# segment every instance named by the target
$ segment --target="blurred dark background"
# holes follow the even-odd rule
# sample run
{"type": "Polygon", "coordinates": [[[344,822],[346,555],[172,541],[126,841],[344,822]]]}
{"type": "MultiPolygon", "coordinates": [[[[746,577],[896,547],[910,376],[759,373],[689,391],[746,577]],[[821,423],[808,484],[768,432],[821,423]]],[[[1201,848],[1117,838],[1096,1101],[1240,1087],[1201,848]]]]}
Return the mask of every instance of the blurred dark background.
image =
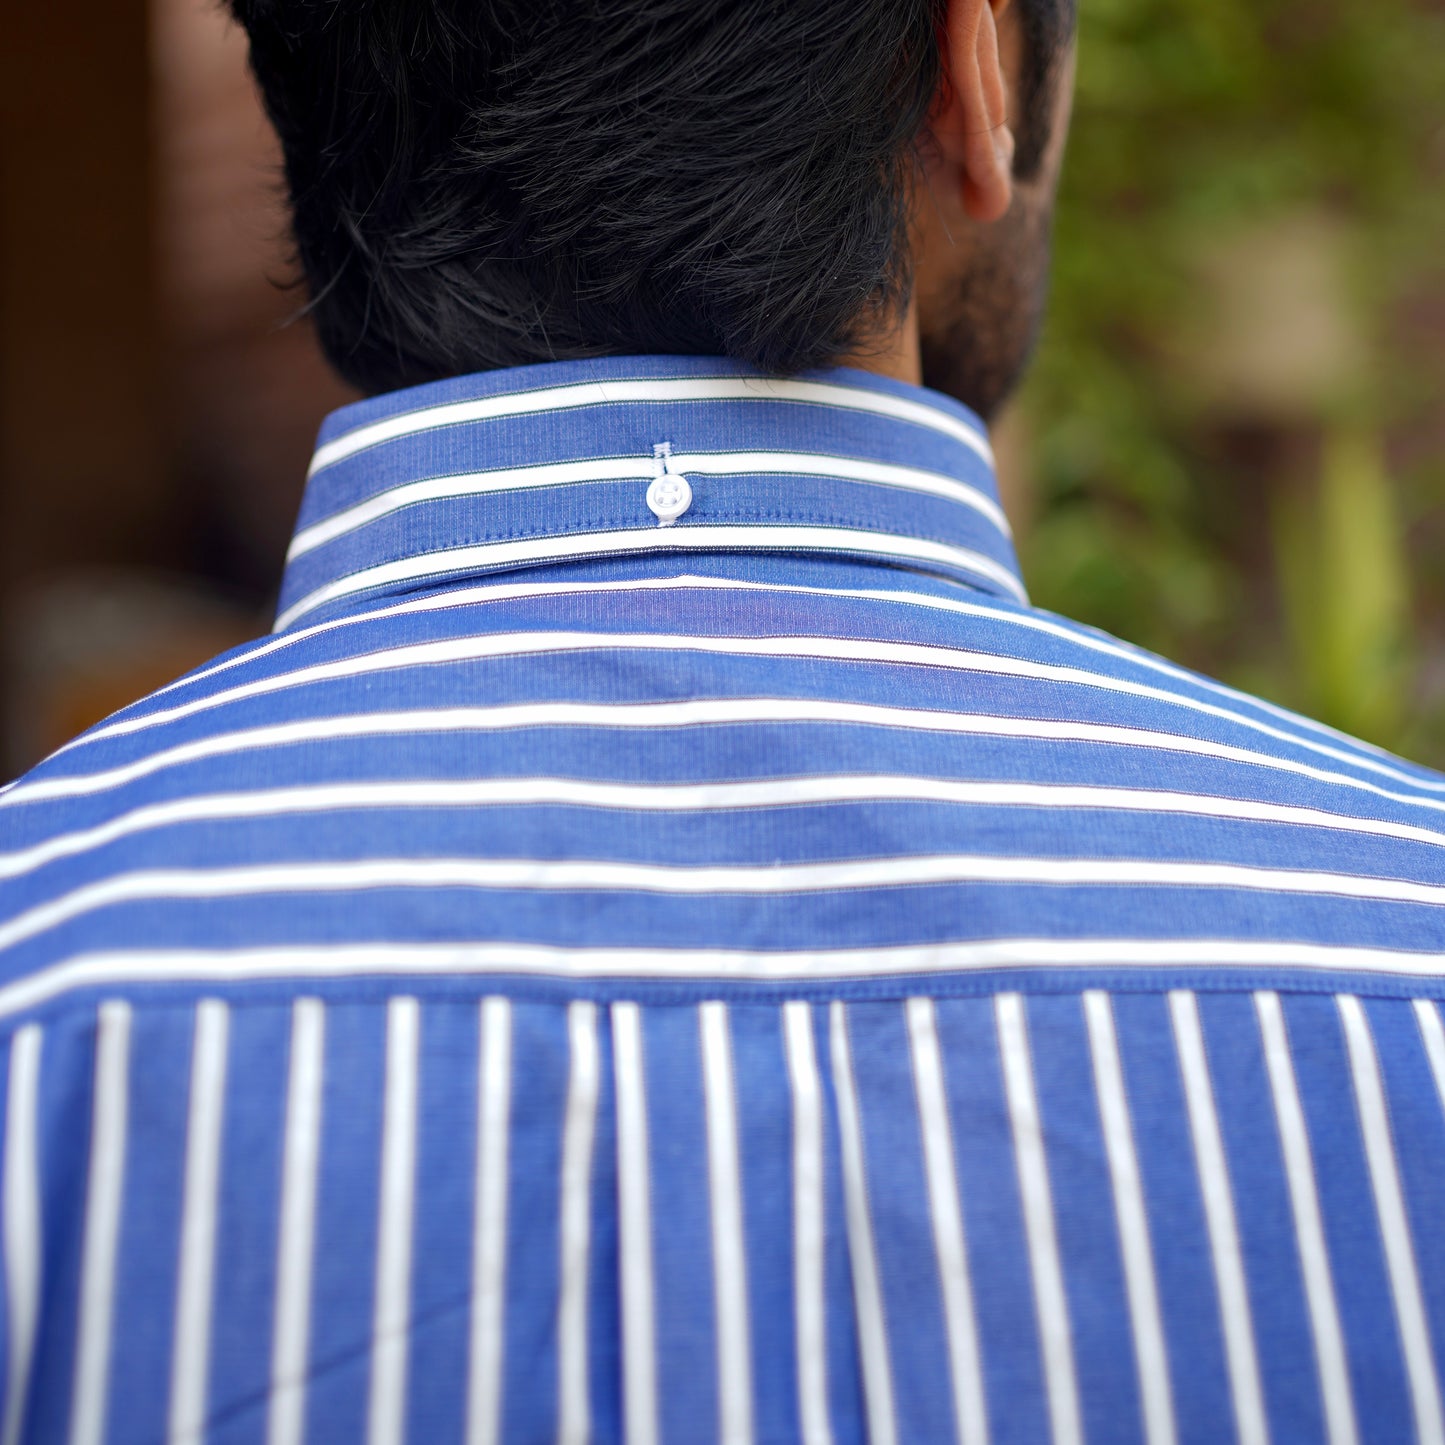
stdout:
{"type": "MultiPolygon", "coordinates": [[[[1060,215],[1054,306],[1033,379],[998,436],[1005,489],[1035,600],[1420,759],[1445,766],[1445,0],[1083,0],[1078,115],[1060,215]]],[[[0,778],[12,776],[89,724],[222,649],[265,630],[315,428],[348,395],[322,365],[290,281],[275,152],[245,74],[243,44],[208,0],[73,0],[67,7],[23,5],[7,18],[0,111],[0,778]]]]}
{"type": "Polygon", "coordinates": [[[286,324],[304,302],[292,288],[278,185],[278,157],[248,80],[243,39],[210,0],[76,0],[64,6],[26,4],[7,12],[0,105],[0,712],[0,776],[12,775],[99,718],[211,655],[265,630],[316,427],[347,395],[325,369],[306,324],[286,324]]]}

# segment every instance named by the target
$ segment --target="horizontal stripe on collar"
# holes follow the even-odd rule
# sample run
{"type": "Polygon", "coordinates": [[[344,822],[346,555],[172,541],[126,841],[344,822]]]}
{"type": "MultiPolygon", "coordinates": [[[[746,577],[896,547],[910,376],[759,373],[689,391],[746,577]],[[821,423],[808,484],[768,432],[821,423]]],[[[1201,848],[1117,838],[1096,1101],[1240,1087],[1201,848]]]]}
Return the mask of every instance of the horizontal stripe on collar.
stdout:
{"type": "MultiPolygon", "coordinates": [[[[297,531],[288,552],[288,561],[381,518],[419,503],[499,492],[609,481],[636,481],[646,486],[654,473],[636,457],[616,457],[440,476],[400,485],[297,531]]],[[[976,486],[928,470],[844,457],[777,452],[741,452],[717,454],[673,455],[670,460],[679,472],[721,477],[754,474],[830,477],[874,483],[954,500],[977,511],[1005,536],[1012,535],[1007,518],[994,498],[976,486]]]]}
{"type": "Polygon", "coordinates": [[[331,613],[422,585],[443,590],[503,570],[649,555],[712,552],[765,554],[785,568],[787,553],[866,560],[886,578],[922,568],[976,591],[1027,602],[983,427],[964,407],[924,390],[846,369],[788,381],[754,375],[728,361],[645,357],[550,365],[457,378],[358,403],[328,418],[316,453],[281,591],[278,632],[326,607],[331,613]],[[646,503],[649,487],[663,469],[692,481],[691,503],[663,526],[646,503]]]}

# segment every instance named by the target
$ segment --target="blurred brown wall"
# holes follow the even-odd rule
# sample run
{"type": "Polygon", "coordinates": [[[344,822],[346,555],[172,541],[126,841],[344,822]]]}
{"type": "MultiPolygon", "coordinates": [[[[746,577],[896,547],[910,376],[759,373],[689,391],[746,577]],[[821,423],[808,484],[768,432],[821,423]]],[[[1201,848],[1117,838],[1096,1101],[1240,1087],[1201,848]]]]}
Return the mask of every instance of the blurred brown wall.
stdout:
{"type": "Polygon", "coordinates": [[[0,549],[5,593],[61,562],[115,562],[161,550],[167,478],[159,405],[160,330],[152,217],[154,182],[145,0],[75,0],[65,5],[23,4],[8,9],[0,103],[0,549]]]}
{"type": "Polygon", "coordinates": [[[303,300],[291,287],[277,152],[246,71],[244,40],[214,0],[76,0],[68,6],[24,5],[7,17],[0,72],[0,781],[22,769],[88,725],[238,641],[265,629],[317,424],[348,395],[326,370],[305,322],[291,323],[303,300]]]}

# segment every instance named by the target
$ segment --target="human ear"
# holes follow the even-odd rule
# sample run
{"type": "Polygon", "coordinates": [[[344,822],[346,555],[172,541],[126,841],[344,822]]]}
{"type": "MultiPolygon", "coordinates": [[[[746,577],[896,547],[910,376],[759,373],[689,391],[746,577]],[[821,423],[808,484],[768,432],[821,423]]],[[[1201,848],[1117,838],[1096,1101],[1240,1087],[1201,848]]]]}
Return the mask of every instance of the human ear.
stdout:
{"type": "Polygon", "coordinates": [[[1012,199],[1014,138],[1007,122],[1008,95],[997,22],[1010,0],[949,0],[940,37],[944,73],[928,124],[939,157],[955,182],[966,213],[972,219],[985,224],[999,219],[1009,208],[1012,199]]]}

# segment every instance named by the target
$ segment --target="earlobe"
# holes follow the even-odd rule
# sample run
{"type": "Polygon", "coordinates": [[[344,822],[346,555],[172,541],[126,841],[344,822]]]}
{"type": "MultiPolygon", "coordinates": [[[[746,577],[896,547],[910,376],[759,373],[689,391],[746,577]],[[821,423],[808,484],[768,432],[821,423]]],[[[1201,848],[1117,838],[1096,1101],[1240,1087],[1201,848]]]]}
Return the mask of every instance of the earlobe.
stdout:
{"type": "MultiPolygon", "coordinates": [[[[1014,142],[1007,120],[1008,94],[994,6],[987,0],[949,0],[944,35],[945,82],[930,126],[943,157],[957,172],[963,206],[971,219],[985,224],[998,219],[1008,210],[1012,200],[1012,165],[1014,142]]],[[[1001,12],[1006,6],[1006,0],[996,8],[1001,12]]]]}

